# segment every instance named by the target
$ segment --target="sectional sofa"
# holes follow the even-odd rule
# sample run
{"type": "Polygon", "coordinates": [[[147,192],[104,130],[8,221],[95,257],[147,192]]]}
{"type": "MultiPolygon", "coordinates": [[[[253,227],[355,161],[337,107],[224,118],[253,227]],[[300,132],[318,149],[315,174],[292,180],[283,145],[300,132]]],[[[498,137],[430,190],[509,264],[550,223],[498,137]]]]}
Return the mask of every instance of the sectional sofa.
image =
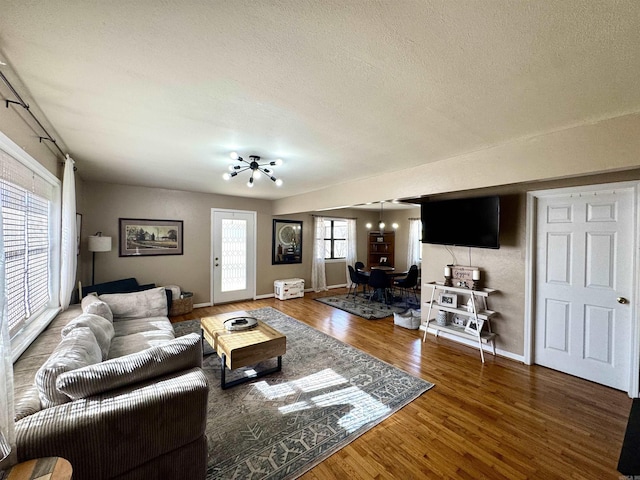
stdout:
{"type": "Polygon", "coordinates": [[[19,460],[50,456],[64,457],[72,463],[74,480],[204,478],[207,461],[206,427],[208,384],[202,369],[202,346],[198,333],[176,338],[168,316],[167,297],[164,287],[134,293],[90,295],[60,314],[14,364],[17,450],[19,460]]]}

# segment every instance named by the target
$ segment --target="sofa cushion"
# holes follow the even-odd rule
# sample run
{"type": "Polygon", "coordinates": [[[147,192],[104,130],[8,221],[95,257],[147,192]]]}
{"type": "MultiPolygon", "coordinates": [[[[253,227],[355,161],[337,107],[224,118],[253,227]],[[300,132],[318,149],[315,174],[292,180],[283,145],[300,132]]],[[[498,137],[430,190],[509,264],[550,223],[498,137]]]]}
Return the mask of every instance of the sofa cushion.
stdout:
{"type": "Polygon", "coordinates": [[[119,294],[110,294],[100,295],[99,298],[108,304],[113,314],[115,321],[131,318],[142,318],[162,316],[166,316],[168,312],[166,291],[162,286],[155,288],[138,292],[119,294]]]}
{"type": "Polygon", "coordinates": [[[163,345],[175,338],[173,331],[163,330],[154,330],[150,331],[146,331],[113,338],[109,351],[108,359],[112,359],[139,352],[148,348],[163,345]]]}
{"type": "Polygon", "coordinates": [[[171,373],[177,371],[202,366],[201,336],[196,333],[192,333],[175,339],[162,345],[146,349],[142,351],[61,374],[57,379],[57,388],[73,399],[79,399],[171,373]]]}
{"type": "Polygon", "coordinates": [[[98,295],[116,293],[124,293],[134,291],[139,286],[138,281],[134,278],[125,278],[127,279],[122,279],[89,286],[82,289],[83,297],[92,293],[97,293],[98,295]]]}
{"type": "Polygon", "coordinates": [[[152,331],[162,331],[174,333],[173,327],[167,316],[161,317],[153,317],[142,319],[131,319],[124,321],[115,322],[113,325],[116,337],[152,331]]]}
{"type": "Polygon", "coordinates": [[[99,299],[97,295],[92,294],[83,298],[81,302],[82,309],[84,313],[99,315],[113,323],[113,315],[108,305],[103,301],[99,299]]]}
{"type": "Polygon", "coordinates": [[[35,380],[42,406],[47,408],[70,401],[70,397],[56,389],[56,378],[63,373],[75,369],[98,363],[102,360],[102,354],[95,337],[90,328],[80,327],[74,329],[65,336],[36,374],[35,380]]]}
{"type": "Polygon", "coordinates": [[[86,327],[90,328],[94,335],[101,350],[103,360],[107,358],[108,353],[112,340],[115,335],[113,324],[107,319],[97,315],[84,313],[67,324],[63,329],[61,333],[63,338],[75,328],[86,327]]]}

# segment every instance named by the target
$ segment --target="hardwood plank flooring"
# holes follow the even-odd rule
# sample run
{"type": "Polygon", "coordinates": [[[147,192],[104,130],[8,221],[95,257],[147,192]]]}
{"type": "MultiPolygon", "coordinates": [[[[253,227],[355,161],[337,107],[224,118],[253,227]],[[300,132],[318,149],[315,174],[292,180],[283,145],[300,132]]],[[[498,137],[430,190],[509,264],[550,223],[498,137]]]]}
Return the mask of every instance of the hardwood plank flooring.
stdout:
{"type": "Polygon", "coordinates": [[[496,479],[621,479],[616,467],[632,401],[625,393],[542,367],[530,366],[488,354],[484,366],[480,361],[477,350],[431,335],[423,344],[421,332],[394,326],[392,318],[369,321],[315,301],[316,296],[344,293],[338,289],[324,294],[306,293],[304,298],[281,301],[274,298],[228,304],[196,309],[189,314],[171,318],[175,322],[229,311],[273,307],[325,333],[364,351],[409,373],[434,383],[435,387],[303,475],[304,480],[357,479],[479,478],[496,479]]]}

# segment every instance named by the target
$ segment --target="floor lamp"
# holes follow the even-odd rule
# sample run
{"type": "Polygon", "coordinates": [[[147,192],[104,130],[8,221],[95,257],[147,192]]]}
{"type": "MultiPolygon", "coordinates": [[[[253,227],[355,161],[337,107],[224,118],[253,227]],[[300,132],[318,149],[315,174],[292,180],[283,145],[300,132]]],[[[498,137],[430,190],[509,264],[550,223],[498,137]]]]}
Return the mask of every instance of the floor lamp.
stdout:
{"type": "Polygon", "coordinates": [[[106,236],[102,236],[102,232],[98,232],[93,236],[88,236],[88,250],[93,253],[92,266],[92,285],[96,284],[95,283],[95,252],[104,252],[111,251],[112,245],[112,241],[111,237],[106,236]]]}

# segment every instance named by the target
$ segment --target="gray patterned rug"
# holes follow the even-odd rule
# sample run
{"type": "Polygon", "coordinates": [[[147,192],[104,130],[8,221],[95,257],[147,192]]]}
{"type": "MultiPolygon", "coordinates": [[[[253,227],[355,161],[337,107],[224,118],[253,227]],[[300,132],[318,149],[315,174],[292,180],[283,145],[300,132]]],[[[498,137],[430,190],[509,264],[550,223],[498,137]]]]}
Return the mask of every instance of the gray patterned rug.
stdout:
{"type": "Polygon", "coordinates": [[[380,302],[374,301],[369,302],[368,298],[356,296],[355,301],[353,297],[345,295],[340,295],[315,298],[317,301],[348,312],[366,319],[380,319],[392,316],[394,312],[399,313],[403,312],[410,308],[419,309],[419,303],[410,298],[407,303],[403,301],[395,301],[389,305],[380,302]]]}
{"type": "MultiPolygon", "coordinates": [[[[206,355],[203,366],[210,383],[207,435],[209,444],[209,464],[206,479],[290,479],[299,476],[431,388],[433,384],[415,377],[310,327],[271,307],[250,311],[251,315],[267,323],[287,336],[287,352],[283,357],[282,371],[226,390],[220,390],[220,364],[217,355],[206,355]]],[[[179,322],[174,325],[177,337],[200,329],[199,320],[179,322]]],[[[274,360],[261,365],[266,367],[276,365],[274,360]]]]}

